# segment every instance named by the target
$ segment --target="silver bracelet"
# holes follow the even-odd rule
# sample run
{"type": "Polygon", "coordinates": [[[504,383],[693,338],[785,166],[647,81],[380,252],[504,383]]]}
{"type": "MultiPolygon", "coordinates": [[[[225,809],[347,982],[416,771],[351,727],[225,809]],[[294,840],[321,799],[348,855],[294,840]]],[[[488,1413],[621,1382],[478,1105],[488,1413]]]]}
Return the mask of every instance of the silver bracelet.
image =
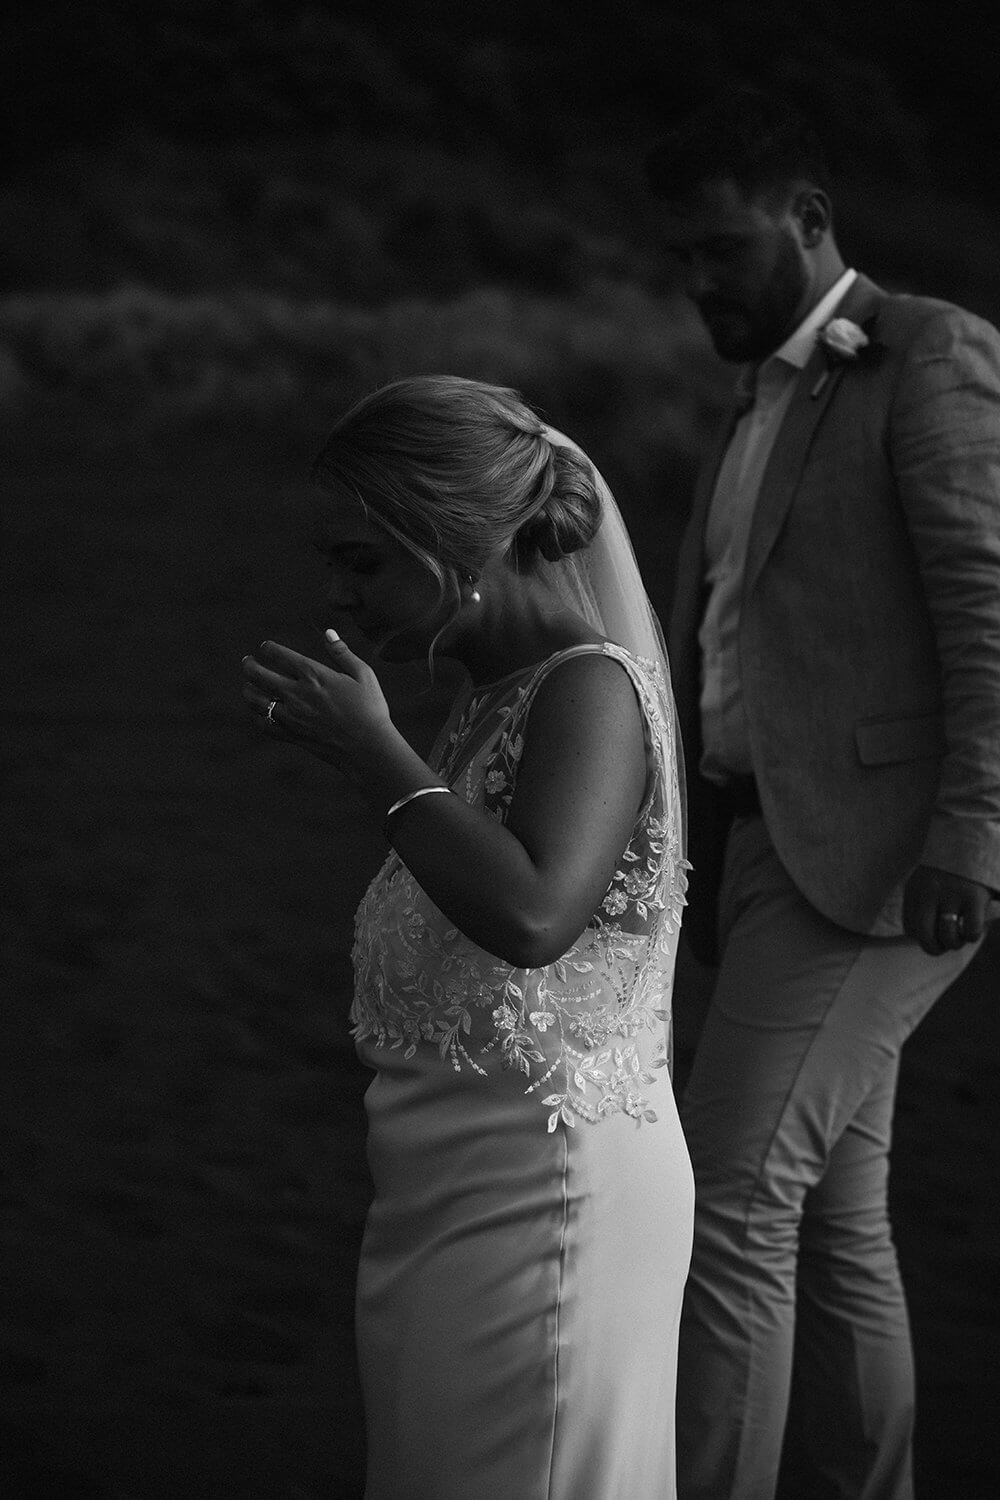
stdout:
{"type": "Polygon", "coordinates": [[[407,804],[423,796],[438,793],[451,794],[451,788],[446,786],[431,786],[418,789],[402,797],[392,804],[385,815],[383,827],[387,827],[390,817],[407,804]]]}

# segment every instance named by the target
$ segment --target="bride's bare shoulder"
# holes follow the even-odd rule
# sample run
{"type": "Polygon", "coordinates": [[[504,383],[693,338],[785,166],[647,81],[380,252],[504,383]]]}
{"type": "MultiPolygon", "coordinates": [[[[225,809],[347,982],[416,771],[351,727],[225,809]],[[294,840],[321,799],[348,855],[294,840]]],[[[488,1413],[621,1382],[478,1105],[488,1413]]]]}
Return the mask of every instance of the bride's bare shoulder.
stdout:
{"type": "MultiPolygon", "coordinates": [[[[578,809],[583,805],[618,809],[623,825],[630,825],[644,794],[648,772],[643,712],[629,672],[621,660],[602,651],[585,651],[553,663],[534,693],[523,728],[523,747],[510,825],[516,829],[521,818],[550,817],[554,806],[563,806],[567,798],[578,809]]],[[[615,822],[615,839],[621,830],[615,822]]]]}
{"type": "MultiPolygon", "coordinates": [[[[553,662],[539,684],[533,700],[530,718],[535,737],[557,734],[560,740],[602,737],[619,746],[642,741],[642,713],[631,675],[619,657],[600,650],[586,650],[553,662]]],[[[607,645],[600,636],[591,641],[576,644],[607,645]]]]}

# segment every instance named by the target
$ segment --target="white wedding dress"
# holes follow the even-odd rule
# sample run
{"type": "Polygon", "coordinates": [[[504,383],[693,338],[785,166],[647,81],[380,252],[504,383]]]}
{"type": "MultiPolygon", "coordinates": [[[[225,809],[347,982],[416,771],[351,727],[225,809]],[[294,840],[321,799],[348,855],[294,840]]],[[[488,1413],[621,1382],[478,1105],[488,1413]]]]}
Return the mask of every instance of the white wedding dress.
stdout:
{"type": "Polygon", "coordinates": [[[357,1337],[368,1434],[367,1500],[670,1500],[674,1495],[674,1404],[678,1327],[692,1235],[693,1182],[666,1066],[670,992],[685,884],[674,728],[661,668],[612,645],[575,647],[458,700],[431,761],[456,793],[501,820],[511,799],[533,695],[543,677],[572,655],[602,651],[619,662],[634,684],[646,727],[648,778],[644,803],[609,889],[585,933],[558,962],[538,970],[516,969],[468,941],[433,904],[395,854],[390,855],[359,907],[356,923],[354,1029],[360,1056],[376,1073],[366,1093],[369,1156],[375,1192],[365,1231],[358,1282],[357,1337]]]}

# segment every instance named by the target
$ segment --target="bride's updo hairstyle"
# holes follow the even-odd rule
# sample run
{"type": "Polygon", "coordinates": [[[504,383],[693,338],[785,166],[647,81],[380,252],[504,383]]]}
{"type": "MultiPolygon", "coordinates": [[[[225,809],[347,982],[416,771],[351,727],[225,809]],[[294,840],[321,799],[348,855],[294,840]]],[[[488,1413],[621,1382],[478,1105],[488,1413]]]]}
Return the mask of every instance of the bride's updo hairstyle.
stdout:
{"type": "Polygon", "coordinates": [[[450,595],[458,611],[462,584],[478,577],[489,561],[500,556],[519,574],[534,571],[542,559],[552,562],[589,544],[600,525],[600,503],[589,464],[574,452],[550,441],[540,420],[514,390],[452,376],[434,375],[401,379],[364,397],[339,419],[314,465],[313,478],[322,489],[351,495],[360,502],[371,520],[408,549],[437,580],[440,602],[450,595]]]}

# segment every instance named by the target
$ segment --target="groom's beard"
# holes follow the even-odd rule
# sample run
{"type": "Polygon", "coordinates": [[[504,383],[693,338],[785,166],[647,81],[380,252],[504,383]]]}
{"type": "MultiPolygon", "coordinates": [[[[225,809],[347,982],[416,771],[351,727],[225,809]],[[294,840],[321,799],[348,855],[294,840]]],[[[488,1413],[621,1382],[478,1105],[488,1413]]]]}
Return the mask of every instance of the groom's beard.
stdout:
{"type": "Polygon", "coordinates": [[[718,354],[727,361],[758,363],[776,350],[794,330],[808,288],[808,274],[795,241],[790,234],[781,243],[770,278],[751,302],[710,293],[698,301],[698,308],[718,354]]]}

